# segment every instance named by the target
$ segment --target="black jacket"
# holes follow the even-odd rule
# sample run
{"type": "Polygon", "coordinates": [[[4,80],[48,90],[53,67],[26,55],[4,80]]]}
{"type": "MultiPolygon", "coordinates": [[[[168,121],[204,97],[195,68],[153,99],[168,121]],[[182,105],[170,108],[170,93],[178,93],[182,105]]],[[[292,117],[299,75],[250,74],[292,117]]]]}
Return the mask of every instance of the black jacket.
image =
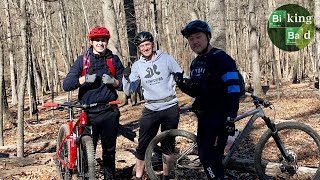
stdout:
{"type": "Polygon", "coordinates": [[[224,113],[228,116],[235,118],[239,107],[240,87],[239,80],[236,73],[238,73],[235,62],[230,56],[223,51],[218,52],[215,54],[213,53],[219,49],[213,48],[210,52],[202,56],[197,57],[192,61],[190,69],[190,79],[184,84],[179,88],[186,93],[193,97],[195,97],[195,101],[192,108],[199,110],[207,110],[219,112],[224,113]]]}
{"type": "Polygon", "coordinates": [[[118,97],[116,90],[116,88],[111,85],[107,85],[103,84],[101,78],[103,74],[107,74],[112,75],[108,67],[106,62],[106,58],[112,58],[112,62],[116,72],[115,78],[120,82],[119,87],[117,87],[118,91],[122,89],[122,74],[124,68],[118,56],[113,54],[108,48],[106,51],[100,55],[93,54],[92,48],[89,49],[90,62],[90,66],[87,73],[92,74],[97,74],[97,80],[93,83],[85,83],[80,86],[79,79],[81,77],[83,66],[83,55],[79,56],[72,66],[63,83],[63,89],[66,91],[71,91],[79,88],[78,98],[81,104],[105,103],[116,100],[118,97]]]}

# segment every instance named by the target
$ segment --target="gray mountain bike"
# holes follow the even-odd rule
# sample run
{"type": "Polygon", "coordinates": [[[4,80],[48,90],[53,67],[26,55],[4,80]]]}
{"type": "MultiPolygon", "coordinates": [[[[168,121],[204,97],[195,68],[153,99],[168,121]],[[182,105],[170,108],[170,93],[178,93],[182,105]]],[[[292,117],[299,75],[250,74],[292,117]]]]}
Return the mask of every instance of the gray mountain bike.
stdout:
{"type": "MultiPolygon", "coordinates": [[[[240,143],[247,137],[254,122],[260,117],[264,120],[265,124],[269,129],[263,133],[255,147],[254,156],[253,160],[247,160],[246,166],[254,166],[256,172],[260,179],[264,180],[275,179],[297,179],[320,180],[320,174],[319,166],[320,160],[320,136],[309,126],[300,122],[292,121],[286,121],[276,124],[268,117],[264,114],[264,108],[272,108],[272,104],[268,101],[255,96],[250,93],[245,93],[252,98],[255,108],[237,117],[235,121],[239,121],[247,117],[251,117],[244,128],[239,134],[224,158],[223,163],[226,169],[235,159],[231,158],[234,153],[239,147],[240,143]]],[[[162,165],[164,161],[170,165],[170,175],[172,179],[205,179],[204,171],[198,157],[197,152],[196,135],[187,131],[175,129],[162,132],[153,139],[146,150],[145,160],[147,173],[150,179],[154,180],[158,180],[162,178],[162,165]],[[161,142],[168,139],[175,139],[175,147],[165,147],[161,142]],[[164,157],[170,157],[167,159],[164,157]]],[[[191,111],[190,107],[182,109],[182,112],[191,111]]]]}

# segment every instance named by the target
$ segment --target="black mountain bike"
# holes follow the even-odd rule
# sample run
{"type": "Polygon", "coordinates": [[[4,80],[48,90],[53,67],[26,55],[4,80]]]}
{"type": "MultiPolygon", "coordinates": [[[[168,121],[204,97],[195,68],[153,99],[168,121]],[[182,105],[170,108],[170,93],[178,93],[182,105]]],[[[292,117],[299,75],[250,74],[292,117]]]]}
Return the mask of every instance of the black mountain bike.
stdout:
{"type": "MultiPolygon", "coordinates": [[[[276,124],[268,117],[265,114],[263,108],[271,108],[272,104],[268,101],[248,93],[246,95],[252,98],[255,108],[237,117],[235,121],[238,121],[250,116],[251,117],[244,128],[239,134],[224,158],[223,163],[227,170],[232,161],[230,161],[233,154],[238,149],[241,142],[249,135],[250,129],[255,121],[260,117],[263,119],[268,129],[260,138],[255,147],[254,156],[254,160],[247,160],[247,166],[254,166],[256,172],[260,179],[264,180],[275,179],[297,179],[320,180],[320,174],[319,166],[320,160],[320,136],[309,126],[300,122],[292,121],[287,121],[276,124]]],[[[155,180],[161,179],[162,175],[162,162],[164,157],[171,157],[165,161],[170,164],[170,177],[176,179],[203,179],[204,175],[204,171],[198,157],[197,152],[196,135],[187,131],[175,129],[166,131],[161,133],[154,138],[149,145],[146,151],[145,160],[147,173],[150,179],[155,180]],[[161,146],[161,142],[169,138],[175,138],[175,148],[161,146]]],[[[191,111],[191,108],[184,108],[182,112],[191,111]]]]}

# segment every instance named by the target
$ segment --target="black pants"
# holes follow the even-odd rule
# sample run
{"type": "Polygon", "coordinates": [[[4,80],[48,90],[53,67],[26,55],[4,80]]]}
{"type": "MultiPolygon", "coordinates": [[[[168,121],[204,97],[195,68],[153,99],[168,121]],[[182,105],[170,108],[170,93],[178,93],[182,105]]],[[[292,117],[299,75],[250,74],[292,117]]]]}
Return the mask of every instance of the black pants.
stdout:
{"type": "Polygon", "coordinates": [[[198,120],[197,141],[200,160],[203,165],[205,171],[209,180],[216,179],[224,180],[224,169],[222,164],[224,149],[225,148],[228,136],[226,133],[225,124],[227,118],[225,113],[209,111],[200,111],[197,113],[198,120]]]}
{"type": "Polygon", "coordinates": [[[101,140],[102,150],[103,167],[104,175],[104,179],[114,179],[115,177],[115,159],[116,141],[118,130],[119,121],[120,113],[117,107],[112,107],[105,111],[98,112],[92,113],[88,113],[88,116],[90,121],[92,125],[93,137],[93,141],[95,150],[96,150],[97,144],[100,135],[101,140]]]}
{"type": "Polygon", "coordinates": [[[179,117],[179,109],[178,105],[174,105],[174,106],[164,110],[160,111],[153,111],[146,108],[143,111],[142,115],[140,119],[139,140],[138,139],[139,142],[138,146],[136,150],[136,155],[137,159],[142,160],[144,160],[147,147],[150,142],[156,135],[158,131],[160,124],[161,126],[161,132],[167,130],[171,129],[175,129],[178,127],[179,117]]]}

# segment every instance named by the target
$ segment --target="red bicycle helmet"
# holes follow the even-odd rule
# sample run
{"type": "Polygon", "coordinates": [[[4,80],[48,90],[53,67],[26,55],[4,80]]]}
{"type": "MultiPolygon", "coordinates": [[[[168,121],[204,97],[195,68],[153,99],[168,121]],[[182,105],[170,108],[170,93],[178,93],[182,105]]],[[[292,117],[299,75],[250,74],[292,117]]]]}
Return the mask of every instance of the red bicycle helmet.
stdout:
{"type": "Polygon", "coordinates": [[[105,38],[110,39],[110,34],[108,29],[102,26],[98,26],[92,29],[91,30],[88,35],[89,40],[90,39],[97,38],[105,38]]]}

